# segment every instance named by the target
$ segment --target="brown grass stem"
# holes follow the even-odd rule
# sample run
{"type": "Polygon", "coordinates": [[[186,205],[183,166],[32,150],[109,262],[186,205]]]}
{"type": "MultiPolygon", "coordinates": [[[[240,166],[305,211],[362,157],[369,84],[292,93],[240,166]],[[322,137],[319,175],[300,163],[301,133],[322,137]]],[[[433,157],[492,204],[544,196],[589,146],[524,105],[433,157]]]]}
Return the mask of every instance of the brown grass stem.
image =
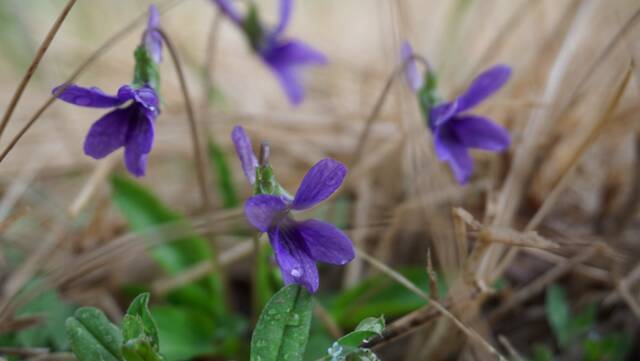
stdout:
{"type": "Polygon", "coordinates": [[[7,108],[6,109],[0,122],[0,139],[25,89],[38,67],[42,59],[68,14],[77,1],[78,0],[69,0],[47,34],[37,51],[32,61],[13,95],[7,108]]]}

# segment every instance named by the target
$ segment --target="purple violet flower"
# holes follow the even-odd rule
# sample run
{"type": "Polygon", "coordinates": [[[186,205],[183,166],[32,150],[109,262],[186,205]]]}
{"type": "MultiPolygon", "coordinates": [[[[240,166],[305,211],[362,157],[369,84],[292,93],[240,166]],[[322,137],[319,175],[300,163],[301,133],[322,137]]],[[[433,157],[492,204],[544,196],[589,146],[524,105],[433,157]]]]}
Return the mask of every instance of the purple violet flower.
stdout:
{"type": "MultiPolygon", "coordinates": [[[[302,211],[313,207],[330,197],[341,186],[348,169],[340,162],[330,159],[323,159],[311,168],[305,176],[296,194],[292,199],[285,196],[266,194],[259,194],[249,198],[245,204],[245,214],[250,223],[260,231],[267,233],[275,254],[275,258],[286,285],[294,283],[305,286],[311,293],[315,293],[319,286],[319,278],[316,262],[344,265],[356,257],[350,238],[333,225],[316,219],[297,221],[291,215],[292,211],[302,211]]],[[[253,152],[249,138],[241,127],[235,127],[232,133],[232,139],[246,175],[250,183],[256,182],[254,171],[258,166],[256,157],[253,152]]]]}
{"type": "Polygon", "coordinates": [[[328,62],[324,55],[303,42],[295,39],[285,38],[284,33],[289,22],[293,4],[293,0],[280,0],[279,21],[275,27],[269,29],[262,25],[255,16],[248,16],[242,17],[234,6],[231,0],[213,0],[224,14],[234,23],[243,29],[249,38],[253,48],[267,66],[271,69],[283,88],[290,102],[296,106],[303,100],[305,92],[299,77],[300,70],[306,66],[323,65],[328,62]]]}
{"type": "Polygon", "coordinates": [[[469,153],[468,148],[499,152],[506,150],[510,145],[511,140],[508,131],[503,127],[493,122],[488,118],[466,113],[466,112],[480,103],[500,89],[510,77],[511,69],[505,65],[497,65],[480,74],[463,94],[452,101],[439,104],[431,108],[429,114],[429,124],[434,135],[435,151],[440,160],[448,163],[453,170],[456,180],[461,184],[467,183],[473,171],[473,161],[469,153]]]}
{"type": "Polygon", "coordinates": [[[144,32],[143,42],[152,58],[156,63],[160,63],[162,60],[163,38],[160,32],[160,14],[156,5],[152,4],[149,8],[149,14],[146,31],[144,32]]]}
{"type": "MultiPolygon", "coordinates": [[[[158,114],[158,97],[154,89],[146,86],[139,89],[135,89],[128,85],[121,86],[115,96],[106,94],[97,87],[86,88],[71,84],[56,97],[66,102],[79,106],[97,108],[114,108],[131,101],[126,107],[116,109],[106,114],[95,122],[91,127],[84,142],[84,153],[96,159],[101,159],[121,147],[125,148],[124,158],[126,167],[130,173],[138,177],[145,175],[147,155],[151,150],[153,144],[155,120],[158,114]]],[[[52,89],[54,94],[63,86],[52,89]]]]}

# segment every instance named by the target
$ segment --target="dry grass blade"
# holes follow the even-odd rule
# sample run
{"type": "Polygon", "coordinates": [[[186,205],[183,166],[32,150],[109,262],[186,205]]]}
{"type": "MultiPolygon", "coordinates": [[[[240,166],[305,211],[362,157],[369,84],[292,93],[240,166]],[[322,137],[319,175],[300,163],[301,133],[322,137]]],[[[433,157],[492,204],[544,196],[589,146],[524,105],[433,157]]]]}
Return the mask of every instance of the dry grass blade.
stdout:
{"type": "Polygon", "coordinates": [[[12,115],[27,85],[35,72],[43,57],[68,14],[75,4],[77,0],[69,0],[47,34],[41,45],[37,51],[31,63],[13,95],[9,104],[5,111],[1,120],[0,121],[0,138],[1,138],[12,115]]]}

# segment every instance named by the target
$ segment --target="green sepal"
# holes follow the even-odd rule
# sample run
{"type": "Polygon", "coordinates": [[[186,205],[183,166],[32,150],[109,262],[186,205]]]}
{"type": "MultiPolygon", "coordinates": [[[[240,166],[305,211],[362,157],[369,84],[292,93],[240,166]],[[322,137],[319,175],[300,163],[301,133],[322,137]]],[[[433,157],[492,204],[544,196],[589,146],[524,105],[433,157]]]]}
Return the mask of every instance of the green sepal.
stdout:
{"type": "Polygon", "coordinates": [[[253,191],[254,195],[265,194],[280,196],[286,198],[291,199],[293,198],[279,183],[276,179],[274,173],[273,168],[269,165],[265,165],[256,167],[256,178],[253,191]]]}
{"type": "Polygon", "coordinates": [[[153,88],[157,94],[160,94],[160,75],[157,63],[153,59],[149,51],[144,45],[139,45],[134,52],[135,61],[133,85],[136,88],[140,88],[147,85],[153,88]]]}
{"type": "Polygon", "coordinates": [[[254,4],[250,4],[248,11],[243,24],[243,29],[248,40],[252,48],[256,51],[258,51],[261,45],[263,38],[263,28],[260,21],[258,9],[254,4]]]}
{"type": "Polygon", "coordinates": [[[131,303],[123,320],[123,335],[125,342],[137,338],[144,337],[148,338],[153,349],[157,351],[159,350],[159,340],[157,326],[149,310],[148,305],[150,297],[150,293],[142,293],[135,298],[131,303]]]}
{"type": "Polygon", "coordinates": [[[440,102],[440,98],[437,92],[437,77],[433,71],[427,70],[425,73],[424,85],[422,87],[418,92],[418,97],[420,108],[426,123],[431,128],[430,112],[431,108],[440,102]]]}

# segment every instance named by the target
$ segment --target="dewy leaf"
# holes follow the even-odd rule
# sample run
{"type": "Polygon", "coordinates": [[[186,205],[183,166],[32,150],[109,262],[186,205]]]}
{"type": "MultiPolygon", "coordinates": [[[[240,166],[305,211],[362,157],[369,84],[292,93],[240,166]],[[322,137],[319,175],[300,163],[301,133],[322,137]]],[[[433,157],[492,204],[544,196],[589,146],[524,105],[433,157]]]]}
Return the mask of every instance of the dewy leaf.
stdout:
{"type": "Polygon", "coordinates": [[[233,208],[239,206],[238,194],[226,156],[220,147],[215,143],[213,139],[208,139],[208,152],[211,165],[217,175],[217,184],[220,195],[222,199],[223,208],[233,208]]]}
{"type": "Polygon", "coordinates": [[[153,59],[147,48],[143,45],[139,45],[134,52],[135,61],[133,85],[138,88],[148,85],[152,87],[160,95],[160,76],[157,63],[153,59]]]}
{"type": "Polygon", "coordinates": [[[123,359],[120,350],[122,342],[122,337],[118,328],[111,323],[106,317],[103,312],[97,309],[89,307],[82,307],[75,312],[74,316],[67,319],[66,324],[66,333],[70,341],[71,348],[79,361],[93,361],[97,360],[110,361],[118,361],[123,359]]]}
{"type": "Polygon", "coordinates": [[[563,348],[567,346],[570,340],[571,333],[570,322],[571,315],[565,292],[559,285],[552,285],[547,289],[546,296],[546,311],[548,320],[553,331],[557,339],[559,345],[563,348]]]}
{"type": "Polygon", "coordinates": [[[274,295],[264,308],[252,335],[250,361],[295,361],[302,360],[309,335],[312,307],[312,299],[306,288],[293,284],[283,288],[274,295]]]}
{"type": "Polygon", "coordinates": [[[131,331],[136,332],[134,333],[125,332],[125,324],[123,319],[123,334],[125,341],[142,336],[148,337],[151,345],[155,351],[159,351],[159,343],[157,326],[149,310],[148,305],[150,297],[150,293],[142,293],[135,298],[131,303],[128,309],[127,314],[128,318],[139,319],[143,334],[133,335],[141,330],[136,330],[137,326],[131,320],[132,327],[131,331]]]}
{"type": "Polygon", "coordinates": [[[381,334],[384,329],[385,325],[384,317],[380,316],[381,317],[369,317],[360,322],[354,331],[342,337],[337,341],[340,346],[347,347],[357,347],[366,340],[374,336],[381,334]]]}
{"type": "MultiPolygon", "coordinates": [[[[154,195],[136,182],[128,178],[116,176],[112,178],[113,198],[115,203],[128,221],[134,231],[148,230],[167,223],[186,222],[184,217],[164,204],[154,195]]],[[[173,275],[181,273],[195,265],[211,260],[215,256],[206,239],[193,234],[153,247],[150,252],[155,261],[169,274],[173,275]]],[[[199,308],[217,317],[225,313],[224,292],[219,275],[212,273],[196,282],[183,286],[169,294],[169,300],[176,304],[199,308]]]]}

